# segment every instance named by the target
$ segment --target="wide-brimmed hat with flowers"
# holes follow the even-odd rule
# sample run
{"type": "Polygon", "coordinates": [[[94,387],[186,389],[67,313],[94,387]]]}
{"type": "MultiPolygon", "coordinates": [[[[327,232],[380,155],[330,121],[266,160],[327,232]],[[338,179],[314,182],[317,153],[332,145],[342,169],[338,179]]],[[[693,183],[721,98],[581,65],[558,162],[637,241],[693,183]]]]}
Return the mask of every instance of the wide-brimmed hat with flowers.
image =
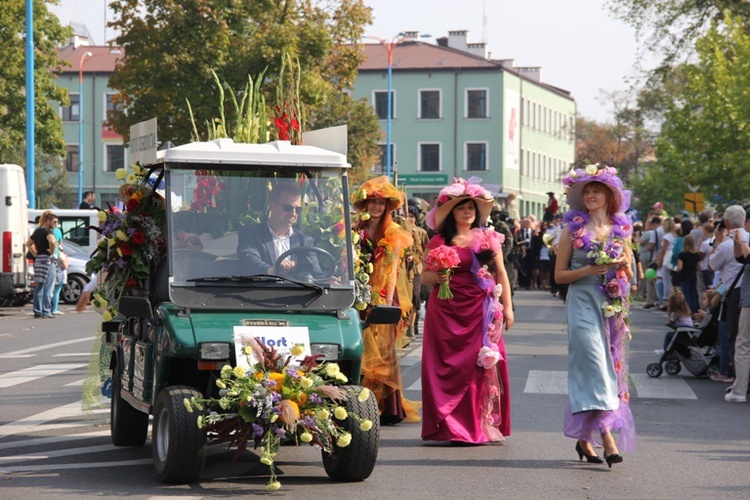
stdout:
{"type": "Polygon", "coordinates": [[[631,191],[623,189],[623,185],[622,180],[618,177],[616,168],[605,166],[602,167],[598,164],[591,164],[582,169],[574,169],[569,172],[563,180],[567,203],[570,208],[579,211],[586,211],[583,195],[584,186],[592,182],[599,182],[609,188],[615,200],[616,207],[615,212],[620,213],[624,212],[630,207],[631,195],[631,191]]]}
{"type": "Polygon", "coordinates": [[[454,183],[442,189],[439,193],[433,207],[428,213],[426,217],[426,223],[433,231],[441,231],[446,217],[456,205],[468,199],[472,199],[476,202],[479,213],[476,218],[481,221],[486,221],[491,212],[495,201],[491,192],[477,183],[478,179],[472,178],[467,181],[461,178],[454,178],[454,183]]]}
{"type": "Polygon", "coordinates": [[[364,210],[368,200],[375,199],[385,199],[387,203],[387,211],[397,210],[403,204],[404,194],[395,187],[389,180],[387,176],[381,176],[365,182],[351,194],[351,203],[360,210],[364,210]]]}

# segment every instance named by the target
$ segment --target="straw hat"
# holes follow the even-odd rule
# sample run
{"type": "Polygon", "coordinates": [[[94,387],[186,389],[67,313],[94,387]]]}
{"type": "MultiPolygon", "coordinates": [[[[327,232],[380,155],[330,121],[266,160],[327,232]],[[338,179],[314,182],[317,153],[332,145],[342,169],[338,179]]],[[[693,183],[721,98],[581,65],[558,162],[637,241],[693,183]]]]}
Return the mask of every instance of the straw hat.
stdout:
{"type": "Polygon", "coordinates": [[[585,212],[586,209],[583,197],[583,191],[585,186],[592,182],[598,182],[608,187],[614,198],[616,207],[615,213],[621,213],[626,211],[630,207],[631,193],[629,190],[624,190],[622,181],[617,175],[617,169],[610,167],[600,167],[599,164],[593,164],[585,167],[585,169],[574,169],[563,179],[563,183],[566,187],[566,198],[568,206],[574,210],[585,212]]]}
{"type": "Polygon", "coordinates": [[[386,199],[388,212],[398,209],[403,203],[404,195],[389,180],[387,176],[381,176],[364,182],[351,196],[351,202],[358,210],[365,210],[368,200],[375,199],[386,199]]]}
{"type": "Polygon", "coordinates": [[[489,191],[478,184],[459,178],[455,178],[453,184],[442,189],[438,195],[435,205],[427,214],[426,223],[433,230],[437,232],[441,231],[446,217],[456,205],[468,199],[473,199],[476,203],[479,213],[477,217],[479,221],[486,221],[492,210],[495,201],[492,195],[489,191]]]}

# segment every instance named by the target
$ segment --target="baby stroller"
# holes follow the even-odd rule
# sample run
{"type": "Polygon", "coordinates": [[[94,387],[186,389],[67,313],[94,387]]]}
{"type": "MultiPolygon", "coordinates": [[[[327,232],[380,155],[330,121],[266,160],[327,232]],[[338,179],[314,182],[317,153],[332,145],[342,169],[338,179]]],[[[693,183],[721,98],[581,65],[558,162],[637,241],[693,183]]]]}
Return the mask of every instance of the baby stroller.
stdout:
{"type": "Polygon", "coordinates": [[[647,366],[647,373],[649,377],[655,378],[660,376],[664,370],[670,375],[677,375],[681,370],[683,364],[691,374],[697,377],[705,375],[709,376],[718,371],[719,350],[717,345],[718,335],[718,324],[719,306],[708,312],[698,327],[680,327],[674,328],[675,332],[667,347],[657,363],[652,363],[647,366]]]}

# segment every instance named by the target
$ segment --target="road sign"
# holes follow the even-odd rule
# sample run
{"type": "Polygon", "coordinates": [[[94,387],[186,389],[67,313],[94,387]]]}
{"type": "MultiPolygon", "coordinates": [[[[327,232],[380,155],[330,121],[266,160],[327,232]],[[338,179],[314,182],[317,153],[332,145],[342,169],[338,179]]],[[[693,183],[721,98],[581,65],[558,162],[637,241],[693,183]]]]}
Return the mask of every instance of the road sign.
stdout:
{"type": "Polygon", "coordinates": [[[705,208],[705,204],[703,194],[697,192],[695,193],[686,193],[684,196],[684,208],[689,212],[693,212],[695,213],[703,211],[705,208]]]}
{"type": "Polygon", "coordinates": [[[448,174],[410,174],[408,175],[399,175],[399,183],[404,183],[408,186],[414,186],[418,185],[425,186],[444,186],[448,184],[448,174]]]}
{"type": "Polygon", "coordinates": [[[131,163],[140,162],[141,165],[148,165],[154,163],[157,157],[157,118],[152,119],[130,126],[130,159],[131,163]]]}

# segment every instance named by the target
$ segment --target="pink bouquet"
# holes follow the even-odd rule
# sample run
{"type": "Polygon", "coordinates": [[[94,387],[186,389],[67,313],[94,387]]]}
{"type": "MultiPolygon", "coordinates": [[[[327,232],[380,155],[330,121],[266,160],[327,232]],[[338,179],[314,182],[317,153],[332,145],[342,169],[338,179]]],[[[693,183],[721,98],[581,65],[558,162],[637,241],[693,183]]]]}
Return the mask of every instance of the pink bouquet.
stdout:
{"type": "Polygon", "coordinates": [[[446,271],[447,279],[439,286],[438,298],[443,299],[449,299],[454,297],[450,290],[449,281],[450,281],[451,269],[457,267],[460,263],[460,259],[457,248],[445,245],[441,245],[431,250],[425,259],[426,268],[431,271],[440,272],[446,271]]]}

